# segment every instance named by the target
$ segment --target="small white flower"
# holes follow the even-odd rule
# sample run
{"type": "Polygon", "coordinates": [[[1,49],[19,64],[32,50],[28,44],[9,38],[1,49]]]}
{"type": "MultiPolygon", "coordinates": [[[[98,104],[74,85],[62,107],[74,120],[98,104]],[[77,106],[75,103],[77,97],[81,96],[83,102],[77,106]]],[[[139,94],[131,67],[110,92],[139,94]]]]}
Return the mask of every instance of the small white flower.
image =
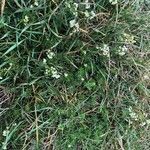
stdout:
{"type": "Polygon", "coordinates": [[[126,53],[122,51],[118,53],[121,57],[122,56],[126,54],[126,53]]]}
{"type": "Polygon", "coordinates": [[[125,55],[128,50],[128,48],[124,45],[122,48],[120,45],[118,52],[119,55],[121,56],[125,55]]]}
{"type": "Polygon", "coordinates": [[[78,3],[74,3],[74,7],[76,12],[79,6],[79,4],[78,3]]]}
{"type": "Polygon", "coordinates": [[[148,114],[144,112],[143,113],[143,114],[146,118],[148,115],[148,114]]]}
{"type": "Polygon", "coordinates": [[[131,106],[129,108],[129,113],[130,117],[136,121],[138,120],[138,114],[136,114],[133,110],[131,106]]]}
{"type": "Polygon", "coordinates": [[[106,44],[104,44],[103,47],[104,50],[109,51],[109,46],[106,44]]]}
{"type": "Polygon", "coordinates": [[[109,51],[103,51],[103,55],[109,57],[109,51]]]}
{"type": "Polygon", "coordinates": [[[87,18],[91,16],[90,15],[88,11],[86,10],[84,13],[87,18]]]}
{"type": "Polygon", "coordinates": [[[0,76],[0,80],[4,79],[2,78],[4,77],[0,76]]]}
{"type": "Polygon", "coordinates": [[[68,73],[64,73],[64,76],[67,77],[68,77],[68,73]]]}
{"type": "Polygon", "coordinates": [[[84,50],[83,53],[85,55],[88,53],[84,50]]]}
{"type": "Polygon", "coordinates": [[[138,120],[138,115],[134,112],[132,112],[129,114],[132,119],[138,120]]]}
{"type": "Polygon", "coordinates": [[[60,76],[59,74],[52,74],[52,77],[57,79],[61,77],[60,76]]]}
{"type": "Polygon", "coordinates": [[[66,2],[65,1],[65,5],[69,8],[71,8],[71,7],[70,3],[66,2]]]}
{"type": "Polygon", "coordinates": [[[119,2],[116,0],[109,0],[109,2],[113,5],[115,5],[119,2]]]}
{"type": "Polygon", "coordinates": [[[57,71],[56,68],[55,69],[52,65],[51,70],[52,72],[56,72],[57,71]]]}
{"type": "Polygon", "coordinates": [[[52,77],[57,79],[60,78],[60,75],[56,69],[57,68],[51,67],[51,69],[52,77]]]}
{"type": "Polygon", "coordinates": [[[71,148],[71,145],[69,143],[68,148],[71,148]]]}
{"type": "Polygon", "coordinates": [[[50,75],[51,72],[49,68],[46,68],[45,70],[45,74],[48,75],[50,75]]]}
{"type": "Polygon", "coordinates": [[[3,132],[3,136],[6,136],[4,137],[8,136],[8,135],[10,131],[8,130],[4,130],[3,132]]]}
{"type": "Polygon", "coordinates": [[[77,11],[73,11],[74,16],[77,17],[78,16],[78,12],[77,11]]]}
{"type": "Polygon", "coordinates": [[[101,49],[103,51],[103,55],[109,57],[110,55],[110,51],[109,53],[110,50],[108,45],[106,44],[105,43],[101,49]]]}
{"type": "Polygon", "coordinates": [[[85,7],[86,9],[90,9],[90,5],[88,0],[85,0],[85,7]]]}
{"type": "Polygon", "coordinates": [[[13,123],[13,126],[16,126],[17,124],[18,123],[13,123]]]}
{"type": "Polygon", "coordinates": [[[97,44],[96,47],[96,49],[99,50],[101,49],[101,46],[100,48],[97,44]]]}
{"type": "Polygon", "coordinates": [[[80,31],[79,30],[79,23],[75,21],[77,20],[74,19],[70,21],[70,26],[71,28],[75,27],[73,31],[73,33],[80,31]]]}
{"type": "Polygon", "coordinates": [[[132,107],[130,105],[129,110],[129,112],[132,112],[132,107]]]}
{"type": "Polygon", "coordinates": [[[77,32],[78,30],[79,32],[79,23],[75,21],[77,20],[75,19],[74,19],[70,21],[70,26],[71,28],[75,27],[77,32]]]}
{"type": "Polygon", "coordinates": [[[44,57],[43,62],[44,65],[45,63],[46,65],[47,61],[44,57]]]}
{"type": "Polygon", "coordinates": [[[84,67],[87,67],[89,65],[85,64],[84,63],[84,67]]]}
{"type": "Polygon", "coordinates": [[[33,5],[30,5],[30,8],[33,8],[33,5]]]}
{"type": "Polygon", "coordinates": [[[90,19],[94,19],[92,18],[96,17],[96,15],[94,11],[91,11],[90,14],[90,19]]]}
{"type": "Polygon", "coordinates": [[[128,50],[128,49],[125,45],[122,47],[122,51],[127,52],[128,50]]]}
{"type": "Polygon", "coordinates": [[[77,31],[79,31],[79,23],[76,23],[75,26],[77,31]]]}
{"type": "Polygon", "coordinates": [[[34,5],[37,6],[39,5],[37,0],[35,0],[34,5]]]}
{"type": "Polygon", "coordinates": [[[50,51],[47,52],[47,56],[50,60],[51,59],[55,56],[55,53],[50,51]]]}
{"type": "Polygon", "coordinates": [[[124,33],[123,35],[125,39],[126,44],[127,43],[132,44],[136,43],[135,38],[134,36],[130,34],[124,33]]]}
{"type": "Polygon", "coordinates": [[[81,77],[81,81],[84,81],[86,79],[82,78],[81,77]]]}
{"type": "Polygon", "coordinates": [[[76,23],[76,19],[74,19],[69,22],[70,23],[70,27],[73,28],[74,27],[76,23]]]}
{"type": "Polygon", "coordinates": [[[150,80],[150,78],[148,74],[145,74],[143,77],[144,80],[150,80]]]}
{"type": "Polygon", "coordinates": [[[146,122],[149,126],[150,123],[150,119],[146,120],[146,122]]]}
{"type": "Polygon", "coordinates": [[[7,136],[7,131],[5,129],[3,132],[3,136],[7,136]]]}
{"type": "Polygon", "coordinates": [[[26,25],[29,21],[29,18],[26,14],[23,20],[26,25]]]}
{"type": "Polygon", "coordinates": [[[86,15],[84,16],[90,19],[94,19],[92,18],[96,17],[96,15],[94,11],[89,12],[89,11],[86,10],[84,13],[86,15]]]}

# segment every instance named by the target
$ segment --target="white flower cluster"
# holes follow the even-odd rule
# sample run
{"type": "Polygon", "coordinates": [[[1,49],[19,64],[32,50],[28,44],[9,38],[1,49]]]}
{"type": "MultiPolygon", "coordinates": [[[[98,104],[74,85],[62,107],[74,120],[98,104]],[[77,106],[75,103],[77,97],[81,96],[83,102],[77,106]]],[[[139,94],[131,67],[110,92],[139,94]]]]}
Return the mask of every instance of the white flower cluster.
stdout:
{"type": "Polygon", "coordinates": [[[150,124],[150,119],[146,117],[148,117],[148,114],[144,112],[142,114],[141,112],[139,116],[136,112],[135,113],[132,107],[130,106],[128,110],[129,110],[129,115],[132,120],[130,122],[132,125],[133,121],[140,121],[139,125],[142,127],[146,125],[149,126],[150,124]]]}
{"type": "Polygon", "coordinates": [[[55,55],[55,53],[50,50],[48,50],[46,54],[48,55],[46,56],[50,59],[54,59],[53,58],[55,55]]]}
{"type": "Polygon", "coordinates": [[[146,81],[150,81],[150,75],[147,71],[144,75],[143,73],[143,80],[146,81]]]}
{"type": "Polygon", "coordinates": [[[50,67],[46,66],[45,73],[46,75],[50,75],[52,78],[56,78],[57,79],[61,77],[56,68],[52,67],[50,67]]]}
{"type": "Polygon", "coordinates": [[[78,3],[74,3],[74,9],[73,13],[75,16],[76,18],[78,15],[78,10],[79,4],[78,3]]]}
{"type": "Polygon", "coordinates": [[[68,73],[64,73],[64,76],[67,77],[68,77],[68,73]]]}
{"type": "MultiPolygon", "coordinates": [[[[80,29],[79,24],[77,19],[78,17],[78,13],[79,3],[74,3],[73,6],[73,10],[72,8],[70,4],[71,3],[66,2],[66,6],[71,10],[74,15],[74,19],[70,20],[69,25],[70,23],[70,28],[74,28],[74,31],[72,32],[78,32],[80,29]]],[[[86,0],[82,3],[79,4],[83,4],[85,6],[85,10],[86,11],[82,12],[85,16],[85,17],[89,19],[94,19],[92,18],[96,17],[96,15],[94,11],[89,9],[91,9],[91,3],[89,3],[89,0],[86,0]]]]}
{"type": "Polygon", "coordinates": [[[109,57],[110,55],[110,49],[108,45],[107,44],[103,44],[103,46],[102,47],[96,46],[96,49],[102,51],[102,55],[109,57]]]}
{"type": "Polygon", "coordinates": [[[85,0],[85,7],[86,9],[90,9],[90,5],[89,0],[85,0]]]}
{"type": "Polygon", "coordinates": [[[77,12],[79,5],[78,3],[73,3],[73,4],[72,6],[69,2],[65,2],[65,4],[71,11],[74,15],[76,18],[78,16],[78,12],[77,12]]]}
{"type": "Polygon", "coordinates": [[[95,17],[96,17],[96,15],[94,11],[93,10],[91,11],[86,10],[84,13],[87,18],[92,19],[95,17]]]}
{"type": "Polygon", "coordinates": [[[138,114],[134,112],[132,107],[130,105],[129,110],[129,114],[131,118],[132,119],[136,121],[138,120],[138,114]]]}
{"type": "Polygon", "coordinates": [[[84,64],[84,67],[87,68],[89,66],[86,64],[84,64]]]}
{"type": "Polygon", "coordinates": [[[47,61],[44,57],[43,62],[44,63],[42,64],[47,65],[47,61]]]}
{"type": "Polygon", "coordinates": [[[45,74],[47,75],[51,75],[52,79],[53,78],[59,79],[60,77],[60,75],[56,69],[57,68],[52,67],[48,68],[50,67],[46,67],[45,74]]]}
{"type": "Polygon", "coordinates": [[[29,18],[26,14],[23,20],[23,21],[25,25],[29,22],[29,18]]]}
{"type": "Polygon", "coordinates": [[[85,56],[87,53],[87,52],[88,51],[84,50],[82,51],[85,56]]]}
{"type": "MultiPolygon", "coordinates": [[[[74,32],[80,31],[79,30],[79,23],[77,21],[78,13],[77,9],[78,11],[78,5],[79,7],[78,3],[74,3],[74,10],[72,10],[72,11],[74,15],[74,19],[70,20],[69,24],[70,22],[70,28],[75,28],[74,32]]],[[[70,10],[71,8],[70,3],[69,5],[70,10]]]]}
{"type": "Polygon", "coordinates": [[[112,5],[116,5],[118,2],[118,0],[109,0],[109,1],[112,5]]]}
{"type": "Polygon", "coordinates": [[[96,47],[96,48],[101,50],[103,55],[109,57],[110,57],[110,49],[108,45],[107,44],[103,44],[103,46],[101,47],[96,47]]]}
{"type": "Polygon", "coordinates": [[[50,67],[52,75],[52,77],[57,79],[60,78],[60,75],[56,69],[57,68],[51,67],[50,67]]]}
{"type": "Polygon", "coordinates": [[[31,8],[35,7],[34,6],[38,7],[39,5],[38,0],[35,0],[32,6],[31,4],[30,7],[31,8]]]}
{"type": "Polygon", "coordinates": [[[109,47],[107,44],[104,44],[102,49],[103,51],[103,55],[109,55],[110,48],[109,47]]]}
{"type": "Polygon", "coordinates": [[[125,40],[125,43],[129,44],[133,44],[137,42],[136,41],[134,36],[130,34],[124,33],[123,36],[125,40]]]}
{"type": "Polygon", "coordinates": [[[8,129],[3,131],[3,136],[5,136],[5,137],[9,135],[10,131],[8,129]]]}
{"type": "Polygon", "coordinates": [[[34,3],[35,6],[38,6],[39,5],[38,0],[35,0],[34,3]]]}
{"type": "Polygon", "coordinates": [[[121,56],[125,55],[128,51],[128,49],[125,45],[122,47],[120,46],[118,50],[118,54],[121,56]]]}
{"type": "Polygon", "coordinates": [[[89,0],[85,0],[85,4],[84,2],[85,6],[85,10],[86,9],[84,13],[86,15],[84,16],[90,19],[94,19],[92,18],[96,17],[96,13],[92,10],[90,10],[92,3],[89,3],[89,0]]]}
{"type": "Polygon", "coordinates": [[[45,73],[46,75],[50,75],[52,77],[57,79],[60,78],[60,74],[58,73],[57,69],[51,66],[50,68],[47,64],[47,60],[45,59],[43,59],[43,63],[45,66],[45,73]]]}
{"type": "Polygon", "coordinates": [[[82,77],[81,80],[82,81],[86,80],[82,77]]]}
{"type": "MultiPolygon", "coordinates": [[[[60,78],[62,74],[58,72],[56,68],[52,66],[50,67],[48,66],[47,61],[46,59],[43,59],[43,63],[45,66],[45,75],[51,76],[52,78],[59,79],[60,78]]],[[[68,77],[68,73],[65,73],[63,74],[66,79],[68,77]]],[[[48,57],[50,59],[53,57],[48,57]]]]}
{"type": "Polygon", "coordinates": [[[77,19],[74,19],[69,22],[70,24],[70,28],[71,28],[75,27],[76,31],[79,31],[79,23],[75,20],[77,19]]]}

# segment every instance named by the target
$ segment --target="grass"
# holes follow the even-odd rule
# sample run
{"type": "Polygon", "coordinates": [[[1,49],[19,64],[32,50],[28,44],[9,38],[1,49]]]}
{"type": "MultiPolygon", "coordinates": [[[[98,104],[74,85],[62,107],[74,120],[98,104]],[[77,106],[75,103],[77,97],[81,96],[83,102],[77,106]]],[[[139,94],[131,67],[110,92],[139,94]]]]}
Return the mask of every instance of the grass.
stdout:
{"type": "Polygon", "coordinates": [[[150,132],[150,107],[149,103],[150,97],[150,53],[149,49],[150,45],[150,4],[148,0],[131,0],[129,1],[121,0],[114,4],[106,0],[96,0],[90,1],[90,6],[86,3],[78,1],[77,3],[70,1],[49,0],[27,1],[10,0],[6,2],[4,12],[0,19],[0,85],[5,87],[5,92],[11,94],[11,101],[5,103],[0,98],[0,145],[1,149],[24,150],[70,150],[68,149],[79,150],[147,150],[150,145],[150,140],[149,136],[150,132]]]}

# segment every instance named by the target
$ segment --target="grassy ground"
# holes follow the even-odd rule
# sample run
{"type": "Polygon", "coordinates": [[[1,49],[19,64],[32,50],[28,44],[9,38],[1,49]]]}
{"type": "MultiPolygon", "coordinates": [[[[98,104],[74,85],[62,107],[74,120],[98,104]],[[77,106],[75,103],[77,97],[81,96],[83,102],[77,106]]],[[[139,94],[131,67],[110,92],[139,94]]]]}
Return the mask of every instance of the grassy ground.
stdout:
{"type": "Polygon", "coordinates": [[[7,0],[3,14],[0,19],[0,85],[6,89],[5,94],[11,93],[11,100],[6,102],[1,97],[0,102],[0,149],[17,150],[82,150],[148,150],[150,146],[150,106],[149,102],[150,98],[150,38],[150,4],[149,0],[114,0],[92,0],[87,3],[86,1],[56,0],[40,0],[36,1],[30,0],[7,0]]]}

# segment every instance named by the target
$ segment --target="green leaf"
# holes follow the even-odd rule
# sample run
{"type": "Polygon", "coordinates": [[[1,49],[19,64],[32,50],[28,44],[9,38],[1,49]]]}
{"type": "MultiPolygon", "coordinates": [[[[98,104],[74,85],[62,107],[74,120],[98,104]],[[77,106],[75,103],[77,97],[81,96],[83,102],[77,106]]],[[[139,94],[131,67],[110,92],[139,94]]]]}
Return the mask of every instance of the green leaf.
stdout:
{"type": "Polygon", "coordinates": [[[8,54],[9,53],[21,44],[24,40],[21,41],[17,43],[16,43],[7,50],[2,56],[2,57],[8,54]]]}

